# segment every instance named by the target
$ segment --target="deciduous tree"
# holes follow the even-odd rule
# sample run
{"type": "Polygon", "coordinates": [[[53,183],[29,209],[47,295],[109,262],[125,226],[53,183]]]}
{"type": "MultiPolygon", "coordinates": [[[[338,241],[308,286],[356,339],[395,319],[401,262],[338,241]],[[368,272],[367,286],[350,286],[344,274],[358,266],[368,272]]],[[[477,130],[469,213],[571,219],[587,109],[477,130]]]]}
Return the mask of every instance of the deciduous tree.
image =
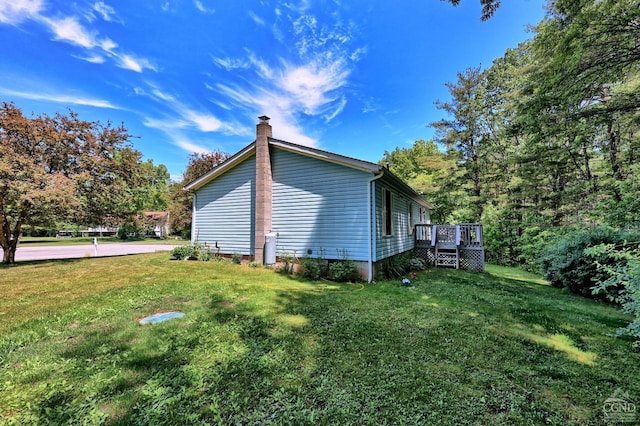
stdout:
{"type": "Polygon", "coordinates": [[[125,128],[80,120],[76,113],[71,112],[67,115],[57,114],[52,117],[45,115],[28,118],[14,104],[5,102],[0,107],[0,246],[3,250],[3,263],[13,263],[18,242],[23,226],[51,225],[63,217],[77,223],[104,224],[116,222],[137,213],[135,208],[134,179],[139,170],[140,154],[127,144],[130,136],[125,128]]]}
{"type": "Polygon", "coordinates": [[[227,159],[230,155],[221,151],[213,151],[205,153],[192,153],[189,157],[187,167],[183,174],[182,180],[171,185],[170,190],[170,203],[169,208],[171,220],[171,226],[172,232],[185,236],[190,234],[191,230],[191,222],[193,197],[192,193],[182,189],[189,183],[202,176],[227,159]]]}

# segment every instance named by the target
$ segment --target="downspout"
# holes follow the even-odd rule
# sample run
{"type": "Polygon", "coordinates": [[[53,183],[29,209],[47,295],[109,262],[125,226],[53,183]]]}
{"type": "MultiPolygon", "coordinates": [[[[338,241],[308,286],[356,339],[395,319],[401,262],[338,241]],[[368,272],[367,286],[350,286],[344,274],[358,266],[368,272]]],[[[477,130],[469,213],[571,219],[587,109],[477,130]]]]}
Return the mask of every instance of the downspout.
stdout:
{"type": "Polygon", "coordinates": [[[196,204],[197,195],[195,191],[193,193],[192,211],[192,215],[191,236],[191,242],[193,246],[198,241],[195,241],[196,235],[196,208],[197,202],[196,204]]]}
{"type": "Polygon", "coordinates": [[[373,234],[373,221],[375,217],[376,208],[375,203],[372,207],[372,190],[373,182],[383,177],[384,173],[384,168],[382,168],[379,174],[375,176],[368,181],[368,208],[370,209],[369,213],[368,228],[368,232],[369,236],[368,241],[368,248],[369,252],[368,261],[368,277],[367,281],[372,283],[373,279],[373,241],[375,237],[373,234]]]}

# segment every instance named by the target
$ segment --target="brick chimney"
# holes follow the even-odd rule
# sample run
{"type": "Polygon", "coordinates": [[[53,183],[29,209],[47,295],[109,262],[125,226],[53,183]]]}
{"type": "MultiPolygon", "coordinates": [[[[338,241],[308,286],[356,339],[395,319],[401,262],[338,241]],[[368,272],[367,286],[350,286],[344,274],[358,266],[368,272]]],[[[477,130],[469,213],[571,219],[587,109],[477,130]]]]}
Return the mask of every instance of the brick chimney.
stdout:
{"type": "Polygon", "coordinates": [[[264,263],[265,235],[271,231],[272,225],[272,179],[271,164],[269,146],[269,140],[272,136],[272,127],[269,123],[269,117],[265,116],[261,116],[256,127],[256,173],[255,212],[255,235],[254,260],[260,263],[264,263]]]}

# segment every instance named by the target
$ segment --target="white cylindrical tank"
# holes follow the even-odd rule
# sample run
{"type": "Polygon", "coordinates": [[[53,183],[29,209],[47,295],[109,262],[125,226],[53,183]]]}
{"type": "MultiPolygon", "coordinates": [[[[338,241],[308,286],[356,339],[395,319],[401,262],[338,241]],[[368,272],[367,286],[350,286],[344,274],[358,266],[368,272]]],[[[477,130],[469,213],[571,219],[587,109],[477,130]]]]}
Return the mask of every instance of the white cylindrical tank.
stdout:
{"type": "Polygon", "coordinates": [[[264,261],[265,265],[272,265],[276,263],[276,247],[277,235],[274,233],[269,233],[265,235],[265,244],[264,257],[265,257],[264,261]]]}

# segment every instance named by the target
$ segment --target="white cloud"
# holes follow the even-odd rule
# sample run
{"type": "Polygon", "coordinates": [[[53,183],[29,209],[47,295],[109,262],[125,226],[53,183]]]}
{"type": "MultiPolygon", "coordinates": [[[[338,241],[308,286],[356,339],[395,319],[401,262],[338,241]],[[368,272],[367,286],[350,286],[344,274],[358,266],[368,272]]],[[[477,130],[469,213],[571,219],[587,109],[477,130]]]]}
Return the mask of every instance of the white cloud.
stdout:
{"type": "Polygon", "coordinates": [[[278,82],[278,86],[285,90],[303,110],[306,114],[313,115],[321,111],[323,107],[337,99],[331,94],[345,84],[349,73],[343,61],[339,60],[331,63],[321,63],[313,62],[302,66],[294,67],[287,66],[280,78],[278,82]]]}
{"type": "Polygon", "coordinates": [[[215,13],[215,9],[211,8],[207,8],[200,0],[194,0],[194,4],[195,6],[200,12],[210,14],[215,13]]]}
{"type": "Polygon", "coordinates": [[[106,52],[112,52],[119,46],[115,42],[108,38],[107,38],[100,41],[99,47],[106,52]]]}
{"type": "Polygon", "coordinates": [[[284,8],[286,8],[295,13],[300,14],[304,14],[310,7],[310,1],[308,0],[301,0],[303,1],[299,1],[291,3],[286,3],[286,2],[282,4],[284,8]]]}
{"type": "Polygon", "coordinates": [[[350,58],[353,62],[355,62],[359,61],[362,57],[366,55],[369,49],[366,46],[358,48],[351,53],[350,58]]]}
{"type": "MultiPolygon", "coordinates": [[[[175,139],[175,133],[178,129],[182,132],[192,131],[208,133],[221,132],[228,135],[245,136],[251,135],[246,126],[241,125],[236,122],[226,122],[207,111],[202,108],[195,108],[183,102],[176,96],[166,92],[152,83],[147,83],[150,88],[135,87],[134,92],[138,95],[147,97],[163,105],[166,110],[161,118],[145,117],[144,122],[145,126],[158,129],[166,133],[171,137],[175,139]]],[[[216,90],[210,86],[210,90],[216,90]]]]}
{"type": "Polygon", "coordinates": [[[163,92],[157,88],[153,88],[152,90],[152,94],[159,99],[164,102],[176,102],[176,100],[174,96],[170,94],[163,92]]]}
{"type": "Polygon", "coordinates": [[[105,62],[105,58],[102,56],[98,54],[93,54],[89,56],[74,56],[75,58],[83,60],[92,63],[97,64],[101,64],[105,62]]]}
{"type": "Polygon", "coordinates": [[[285,35],[284,37],[285,32],[280,28],[282,12],[280,8],[276,7],[274,11],[275,17],[276,17],[275,21],[272,26],[271,30],[273,35],[275,39],[281,43],[285,43],[285,35]]]}
{"type": "Polygon", "coordinates": [[[249,67],[249,63],[244,60],[240,59],[232,59],[227,57],[225,58],[213,58],[213,62],[218,66],[227,70],[228,71],[232,71],[232,70],[244,68],[245,69],[249,67]]]}
{"type": "Polygon", "coordinates": [[[103,20],[110,22],[114,21],[115,9],[101,1],[98,1],[93,6],[93,10],[97,12],[101,16],[103,20]]]}
{"type": "Polygon", "coordinates": [[[285,39],[284,32],[278,27],[277,23],[274,23],[272,27],[272,33],[275,39],[282,43],[286,40],[285,39]]]}
{"type": "Polygon", "coordinates": [[[78,21],[76,17],[68,17],[60,19],[51,19],[45,18],[44,21],[49,27],[54,34],[54,40],[63,41],[78,45],[85,48],[90,49],[96,47],[99,43],[96,39],[96,35],[86,30],[78,21]]]}
{"type": "Polygon", "coordinates": [[[158,71],[147,59],[143,58],[138,58],[132,55],[128,54],[114,54],[117,61],[116,65],[121,68],[131,70],[140,73],[145,69],[149,69],[154,71],[158,71]]]}
{"type": "Polygon", "coordinates": [[[43,0],[0,0],[0,22],[13,25],[16,25],[27,19],[32,19],[40,14],[44,8],[44,4],[43,0]]]}
{"type": "Polygon", "coordinates": [[[41,92],[22,92],[0,87],[0,93],[1,93],[9,97],[13,97],[32,100],[51,102],[56,103],[89,106],[100,108],[116,109],[118,108],[106,100],[95,99],[82,97],[76,97],[67,95],[55,94],[49,94],[41,92]]]}
{"type": "Polygon", "coordinates": [[[223,109],[227,110],[228,111],[232,111],[232,107],[227,104],[216,100],[212,100],[212,103],[223,109]]]}
{"type": "Polygon", "coordinates": [[[192,143],[183,139],[175,140],[175,144],[186,151],[192,153],[206,153],[211,152],[211,149],[195,144],[192,143]]]}
{"type": "MultiPolygon", "coordinates": [[[[304,129],[304,123],[317,117],[327,123],[337,118],[345,109],[349,101],[349,79],[356,63],[368,52],[366,46],[354,46],[359,30],[355,23],[342,20],[338,13],[331,14],[331,19],[320,19],[311,12],[310,1],[304,1],[279,4],[273,11],[274,23],[267,29],[276,40],[285,43],[283,33],[293,34],[294,38],[286,40],[287,47],[293,47],[297,57],[289,58],[261,56],[252,50],[245,49],[246,54],[242,59],[226,58],[215,61],[218,66],[236,74],[233,80],[239,83],[219,83],[208,88],[217,95],[213,103],[241,114],[254,122],[257,115],[265,114],[271,117],[275,137],[311,146],[317,146],[317,127],[310,132],[304,129]],[[248,67],[239,67],[240,62],[248,67]]],[[[250,17],[261,26],[267,20],[263,14],[258,15],[248,11],[250,17]]]]}
{"type": "MultiPolygon", "coordinates": [[[[89,51],[84,55],[72,53],[72,57],[98,64],[106,62],[104,57],[95,50],[99,50],[113,58],[117,66],[137,72],[141,72],[146,69],[157,71],[156,67],[147,59],[117,52],[118,44],[109,38],[100,36],[98,32],[87,29],[80,21],[79,16],[69,16],[52,18],[44,14],[43,0],[0,0],[0,23],[16,25],[25,20],[31,20],[44,26],[52,32],[54,41],[59,41],[75,45],[89,51]]],[[[115,16],[115,10],[102,1],[93,4],[91,10],[84,14],[85,19],[91,20],[94,16],[93,12],[98,12],[106,21],[113,21],[115,16]]]]}
{"type": "Polygon", "coordinates": [[[378,111],[379,107],[376,100],[372,98],[370,98],[363,100],[362,114],[363,113],[367,113],[374,112],[378,111]]]}
{"type": "Polygon", "coordinates": [[[257,100],[255,96],[244,89],[237,87],[231,87],[227,85],[222,84],[218,84],[216,87],[219,93],[220,93],[231,101],[237,107],[247,107],[252,104],[255,104],[257,100]]]}
{"type": "Polygon", "coordinates": [[[161,9],[163,12],[167,12],[171,9],[171,5],[170,1],[166,1],[161,5],[161,9]]]}
{"type": "Polygon", "coordinates": [[[161,118],[143,117],[143,124],[147,127],[157,129],[169,134],[176,129],[182,129],[188,126],[187,122],[176,117],[165,118],[161,118]]]}
{"type": "Polygon", "coordinates": [[[200,131],[207,132],[214,132],[219,130],[223,127],[221,121],[209,114],[202,113],[194,111],[184,111],[184,117],[197,127],[200,131]]]}
{"type": "Polygon", "coordinates": [[[250,17],[254,22],[255,23],[260,26],[265,26],[265,21],[254,12],[250,10],[248,13],[250,17]]]}
{"type": "Polygon", "coordinates": [[[262,78],[269,80],[273,78],[273,73],[270,67],[267,62],[257,57],[252,53],[250,51],[248,58],[251,64],[256,68],[259,75],[262,78]]]}
{"type": "Polygon", "coordinates": [[[280,139],[302,145],[313,147],[318,147],[318,140],[309,136],[298,122],[286,113],[284,115],[280,112],[276,111],[271,113],[271,118],[270,123],[273,127],[274,131],[274,137],[280,139]]]}
{"type": "Polygon", "coordinates": [[[331,121],[343,111],[347,104],[347,98],[343,96],[337,104],[334,110],[328,114],[325,114],[324,117],[326,122],[330,122],[331,121]]]}
{"type": "Polygon", "coordinates": [[[217,87],[219,93],[232,101],[232,110],[237,111],[243,111],[248,119],[255,121],[256,117],[260,115],[266,114],[271,117],[271,123],[274,129],[274,137],[300,144],[309,146],[316,147],[318,143],[316,139],[308,136],[298,122],[296,118],[297,107],[294,100],[289,96],[276,89],[254,88],[250,91],[246,89],[219,84],[217,87]]]}

